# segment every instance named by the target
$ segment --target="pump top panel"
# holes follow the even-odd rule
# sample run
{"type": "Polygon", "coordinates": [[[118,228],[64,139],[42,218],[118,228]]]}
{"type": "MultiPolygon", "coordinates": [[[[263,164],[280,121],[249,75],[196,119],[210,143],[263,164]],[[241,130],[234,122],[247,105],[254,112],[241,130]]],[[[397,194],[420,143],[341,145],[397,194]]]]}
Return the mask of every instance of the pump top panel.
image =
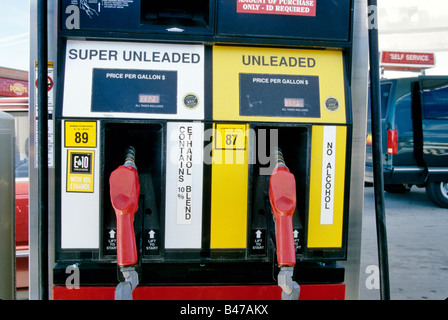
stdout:
{"type": "Polygon", "coordinates": [[[132,32],[150,33],[197,34],[201,34],[212,35],[214,31],[215,0],[198,0],[192,1],[172,0],[168,1],[140,0],[62,0],[62,18],[61,25],[62,29],[67,30],[79,29],[83,30],[112,31],[121,33],[132,32]]]}
{"type": "Polygon", "coordinates": [[[120,38],[151,38],[163,40],[169,38],[184,41],[247,43],[263,43],[270,44],[274,42],[295,41],[330,42],[325,46],[345,46],[351,41],[350,34],[352,1],[348,0],[199,0],[192,1],[174,0],[167,1],[149,0],[123,0],[119,1],[105,0],[62,0],[60,28],[66,34],[84,32],[108,32],[107,37],[120,38]]]}
{"type": "Polygon", "coordinates": [[[350,21],[350,1],[301,0],[218,0],[218,35],[237,35],[253,37],[287,37],[299,39],[305,39],[339,41],[349,41],[350,21]]]}

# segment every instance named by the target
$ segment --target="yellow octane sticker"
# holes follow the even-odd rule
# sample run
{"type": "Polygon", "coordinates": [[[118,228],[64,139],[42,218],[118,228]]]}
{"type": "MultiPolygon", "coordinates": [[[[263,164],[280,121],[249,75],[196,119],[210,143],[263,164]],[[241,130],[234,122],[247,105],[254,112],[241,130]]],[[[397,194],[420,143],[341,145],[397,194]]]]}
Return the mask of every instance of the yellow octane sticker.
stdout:
{"type": "Polygon", "coordinates": [[[97,124],[93,121],[87,122],[65,121],[65,147],[96,147],[97,141],[97,124]]]}

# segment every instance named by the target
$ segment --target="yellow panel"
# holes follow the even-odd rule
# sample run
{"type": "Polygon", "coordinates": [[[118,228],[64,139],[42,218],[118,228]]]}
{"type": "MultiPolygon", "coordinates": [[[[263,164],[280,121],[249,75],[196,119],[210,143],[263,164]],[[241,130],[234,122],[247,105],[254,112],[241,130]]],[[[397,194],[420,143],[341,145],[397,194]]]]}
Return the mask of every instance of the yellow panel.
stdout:
{"type": "Polygon", "coordinates": [[[90,121],[85,122],[69,121],[65,121],[65,147],[96,147],[96,137],[97,135],[96,122],[90,121]]]}
{"type": "Polygon", "coordinates": [[[308,248],[340,248],[342,244],[345,180],[347,129],[345,126],[313,126],[312,133],[312,139],[309,210],[308,231],[308,248]]]}
{"type": "MultiPolygon", "coordinates": [[[[249,47],[215,46],[213,50],[213,120],[243,121],[307,122],[320,123],[346,123],[346,115],[344,81],[343,56],[341,51],[334,50],[311,50],[280,48],[249,47]],[[275,82],[275,75],[280,75],[318,77],[318,97],[320,105],[320,116],[316,117],[295,116],[291,117],[289,112],[286,116],[278,116],[240,115],[240,74],[260,74],[259,83],[265,81],[268,76],[268,83],[275,82]]],[[[298,97],[285,97],[285,106],[301,108],[301,99],[289,99],[298,97]]],[[[285,87],[293,85],[290,81],[285,87]]],[[[277,109],[282,106],[272,106],[277,109]]],[[[300,115],[302,113],[298,112],[294,114],[300,115]]]]}
{"type": "Polygon", "coordinates": [[[211,216],[211,242],[210,244],[212,249],[227,249],[246,248],[247,228],[248,166],[248,125],[244,124],[216,124],[214,127],[214,137],[212,173],[211,216]]]}

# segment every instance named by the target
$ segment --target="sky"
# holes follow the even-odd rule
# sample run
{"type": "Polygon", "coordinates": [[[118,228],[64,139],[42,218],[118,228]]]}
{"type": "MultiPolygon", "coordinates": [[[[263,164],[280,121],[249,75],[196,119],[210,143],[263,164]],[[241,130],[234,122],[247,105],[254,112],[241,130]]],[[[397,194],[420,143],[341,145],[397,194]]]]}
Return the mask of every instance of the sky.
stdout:
{"type": "Polygon", "coordinates": [[[28,71],[29,67],[29,1],[37,1],[35,0],[0,0],[1,15],[0,22],[0,67],[4,67],[21,70],[28,71]]]}
{"type": "MultiPolygon", "coordinates": [[[[423,52],[434,52],[436,56],[436,68],[426,70],[426,74],[448,74],[448,0],[378,0],[379,11],[379,40],[380,50],[423,52]]],[[[0,0],[0,6],[2,13],[0,20],[0,67],[29,71],[29,2],[38,0],[0,0]]],[[[407,76],[415,74],[403,72],[386,72],[386,75],[407,76]]]]}
{"type": "MultiPolygon", "coordinates": [[[[378,0],[378,21],[379,43],[380,51],[428,52],[435,53],[436,67],[426,70],[426,75],[448,75],[448,1],[444,0],[378,0]]],[[[414,76],[419,73],[407,72],[385,71],[384,76],[388,78],[414,76]]]]}

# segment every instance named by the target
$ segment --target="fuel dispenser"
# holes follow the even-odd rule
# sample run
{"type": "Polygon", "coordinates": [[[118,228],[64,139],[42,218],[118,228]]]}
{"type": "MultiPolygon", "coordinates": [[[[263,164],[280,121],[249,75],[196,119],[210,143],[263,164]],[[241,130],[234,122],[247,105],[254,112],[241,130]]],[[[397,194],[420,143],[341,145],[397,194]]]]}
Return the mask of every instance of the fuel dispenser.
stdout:
{"type": "Polygon", "coordinates": [[[54,237],[51,279],[52,299],[291,299],[345,299],[345,267],[338,263],[347,259],[350,181],[363,181],[360,175],[351,171],[354,108],[351,102],[351,71],[355,30],[352,25],[354,12],[363,12],[359,1],[277,1],[205,0],[188,3],[184,1],[93,1],[62,0],[52,1],[56,24],[54,38],[60,51],[56,56],[57,89],[54,107],[54,237]],[[79,288],[67,288],[67,268],[74,265],[79,269],[79,288]]]}

